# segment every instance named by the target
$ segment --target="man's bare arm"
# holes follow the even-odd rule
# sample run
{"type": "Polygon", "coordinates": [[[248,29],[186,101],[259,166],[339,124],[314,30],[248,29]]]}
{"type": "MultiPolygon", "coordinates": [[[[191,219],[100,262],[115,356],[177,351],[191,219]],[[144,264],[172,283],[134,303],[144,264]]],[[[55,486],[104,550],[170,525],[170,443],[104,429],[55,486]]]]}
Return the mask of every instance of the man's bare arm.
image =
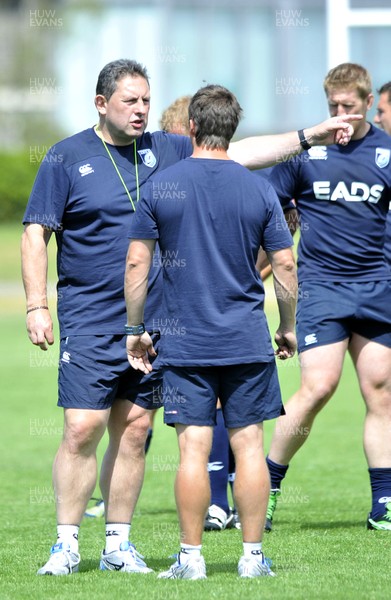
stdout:
{"type": "Polygon", "coordinates": [[[26,325],[29,337],[32,343],[39,346],[43,350],[47,350],[47,344],[51,345],[54,341],[52,320],[48,308],[41,307],[48,307],[47,296],[47,272],[48,264],[47,245],[53,232],[39,224],[27,224],[23,233],[21,244],[22,275],[26,298],[26,308],[27,312],[26,325]]]}
{"type": "MultiPolygon", "coordinates": [[[[287,160],[303,151],[297,131],[274,135],[250,137],[230,144],[228,152],[230,158],[250,169],[258,169],[274,165],[279,162],[287,160]]],[[[321,145],[329,145],[335,143],[346,145],[354,132],[350,122],[362,119],[362,115],[342,115],[336,117],[332,117],[315,126],[307,128],[303,130],[305,138],[310,146],[321,145]]]]}
{"type": "MultiPolygon", "coordinates": [[[[256,267],[260,274],[262,281],[265,281],[272,273],[272,269],[268,259],[265,251],[260,247],[257,258],[256,267]]],[[[291,209],[284,212],[285,219],[292,237],[299,227],[299,218],[297,210],[295,208],[291,208],[291,209]]]]}
{"type": "MultiPolygon", "coordinates": [[[[125,279],[125,297],[127,312],[127,326],[134,326],[142,323],[144,319],[144,309],[147,296],[148,286],[148,277],[153,255],[156,240],[132,240],[130,243],[126,260],[125,279]]],[[[131,366],[135,369],[147,373],[152,370],[152,366],[149,361],[148,354],[154,356],[156,353],[153,347],[151,338],[147,332],[140,335],[128,335],[126,344],[128,360],[131,366]]]]}
{"type": "Polygon", "coordinates": [[[295,260],[292,248],[288,248],[280,250],[266,253],[272,268],[275,293],[280,317],[280,322],[275,335],[275,341],[278,347],[276,354],[279,358],[283,359],[291,357],[295,353],[297,346],[295,332],[295,319],[297,296],[297,277],[295,260]]]}

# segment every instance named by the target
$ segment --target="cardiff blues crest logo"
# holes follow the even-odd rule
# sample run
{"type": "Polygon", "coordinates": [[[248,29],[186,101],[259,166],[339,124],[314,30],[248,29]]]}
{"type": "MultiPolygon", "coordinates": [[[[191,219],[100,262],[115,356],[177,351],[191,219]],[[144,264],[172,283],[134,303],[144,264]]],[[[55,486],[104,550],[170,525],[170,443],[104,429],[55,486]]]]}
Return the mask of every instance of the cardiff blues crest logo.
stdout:
{"type": "Polygon", "coordinates": [[[141,158],[141,159],[146,166],[152,168],[156,165],[157,160],[151,149],[145,149],[141,150],[138,150],[138,153],[141,158]]]}
{"type": "Polygon", "coordinates": [[[376,156],[375,160],[376,164],[379,168],[384,168],[389,165],[391,151],[389,150],[391,149],[380,148],[376,148],[376,156]]]}

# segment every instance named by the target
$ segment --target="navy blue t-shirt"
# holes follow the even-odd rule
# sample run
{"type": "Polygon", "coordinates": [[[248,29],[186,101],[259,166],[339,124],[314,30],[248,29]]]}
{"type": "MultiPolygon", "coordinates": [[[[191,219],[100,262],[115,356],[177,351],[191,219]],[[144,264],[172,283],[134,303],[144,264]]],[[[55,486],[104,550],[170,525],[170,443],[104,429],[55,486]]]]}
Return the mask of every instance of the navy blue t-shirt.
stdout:
{"type": "Polygon", "coordinates": [[[189,158],[152,177],[145,187],[129,236],[134,239],[158,239],[161,252],[160,260],[163,270],[163,322],[154,324],[161,330],[162,338],[159,356],[163,365],[190,366],[209,366],[271,361],[275,359],[263,307],[264,299],[263,285],[255,265],[260,246],[269,251],[291,247],[293,242],[276,195],[269,183],[233,161],[189,158]]]}
{"type": "Polygon", "coordinates": [[[389,265],[385,258],[384,247],[386,235],[386,222],[391,194],[391,137],[372,125],[367,135],[360,140],[352,141],[346,146],[334,145],[327,147],[315,147],[287,162],[279,164],[273,168],[269,178],[283,206],[294,198],[300,215],[301,231],[298,252],[298,268],[299,280],[360,281],[372,281],[389,279],[391,275],[389,265]]]}
{"type": "MultiPolygon", "coordinates": [[[[73,334],[123,334],[126,321],[126,310],[123,290],[125,261],[128,245],[128,233],[134,210],[101,139],[90,128],[60,142],[51,148],[40,166],[23,219],[23,223],[38,223],[55,231],[58,245],[57,263],[58,275],[58,317],[62,336],[73,334]]],[[[151,175],[190,155],[192,151],[190,140],[186,137],[159,132],[144,134],[137,142],[138,186],[141,191],[151,175]]],[[[107,144],[135,205],[137,200],[134,146],[115,146],[107,144]]],[[[146,324],[148,328],[161,306],[161,286],[158,267],[151,273],[150,284],[151,288],[146,313],[146,324]]]]}

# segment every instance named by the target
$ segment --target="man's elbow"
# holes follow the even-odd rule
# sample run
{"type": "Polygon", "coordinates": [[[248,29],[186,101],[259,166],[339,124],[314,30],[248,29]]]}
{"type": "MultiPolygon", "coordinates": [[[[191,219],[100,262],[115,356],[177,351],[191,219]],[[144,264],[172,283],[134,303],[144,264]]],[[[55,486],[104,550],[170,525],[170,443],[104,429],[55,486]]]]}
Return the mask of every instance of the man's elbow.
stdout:
{"type": "Polygon", "coordinates": [[[126,273],[129,275],[137,273],[139,273],[142,271],[140,270],[145,270],[145,265],[143,265],[141,261],[138,259],[134,257],[129,257],[126,262],[126,273]]]}
{"type": "Polygon", "coordinates": [[[129,253],[126,260],[125,269],[125,275],[132,278],[136,277],[139,279],[147,278],[149,272],[150,266],[150,262],[147,257],[141,255],[137,253],[129,253]]]}
{"type": "Polygon", "coordinates": [[[280,270],[286,272],[294,272],[296,269],[296,262],[294,254],[292,248],[287,248],[275,253],[272,257],[271,263],[272,265],[273,271],[280,270]]]}
{"type": "Polygon", "coordinates": [[[292,253],[292,256],[287,258],[282,262],[281,267],[284,271],[291,273],[296,271],[296,262],[294,257],[292,253]]]}

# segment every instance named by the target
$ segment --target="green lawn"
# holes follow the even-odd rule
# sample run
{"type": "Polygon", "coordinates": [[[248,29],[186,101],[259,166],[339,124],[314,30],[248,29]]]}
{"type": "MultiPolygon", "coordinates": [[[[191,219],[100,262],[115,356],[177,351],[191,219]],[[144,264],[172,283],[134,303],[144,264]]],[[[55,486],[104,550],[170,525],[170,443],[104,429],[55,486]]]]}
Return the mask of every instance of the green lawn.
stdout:
{"type": "MultiPolygon", "coordinates": [[[[183,597],[253,599],[386,599],[391,597],[388,568],[391,538],[388,533],[366,531],[365,522],[370,503],[369,480],[361,442],[364,410],[349,358],[347,358],[342,382],[335,396],[319,417],[310,438],[291,465],[276,515],[273,533],[265,535],[264,548],[267,556],[271,558],[277,577],[240,581],[236,573],[238,559],[241,554],[241,538],[238,530],[206,533],[203,540],[209,580],[194,582],[157,580],[155,575],[134,575],[100,572],[98,566],[104,538],[104,524],[102,519],[83,521],[80,538],[81,572],[71,577],[36,577],[36,571],[47,559],[50,545],[54,543],[55,523],[51,481],[51,463],[61,437],[62,413],[56,406],[56,380],[57,344],[45,354],[31,346],[25,333],[23,296],[17,283],[19,275],[19,227],[0,227],[0,251],[6,259],[2,267],[0,313],[2,335],[0,339],[2,395],[1,444],[1,490],[2,506],[0,558],[0,600],[50,600],[67,598],[98,600],[124,598],[167,600],[183,597]]],[[[169,556],[178,550],[178,531],[173,492],[177,455],[175,433],[163,424],[158,413],[154,435],[148,456],[145,483],[132,526],[132,539],[155,572],[167,568],[171,561],[169,556]]],[[[281,384],[285,401],[297,387],[299,378],[297,358],[279,364],[281,384]]],[[[267,307],[272,330],[275,324],[275,310],[269,288],[267,307]]],[[[270,439],[273,423],[266,424],[266,449],[270,439]]]]}

